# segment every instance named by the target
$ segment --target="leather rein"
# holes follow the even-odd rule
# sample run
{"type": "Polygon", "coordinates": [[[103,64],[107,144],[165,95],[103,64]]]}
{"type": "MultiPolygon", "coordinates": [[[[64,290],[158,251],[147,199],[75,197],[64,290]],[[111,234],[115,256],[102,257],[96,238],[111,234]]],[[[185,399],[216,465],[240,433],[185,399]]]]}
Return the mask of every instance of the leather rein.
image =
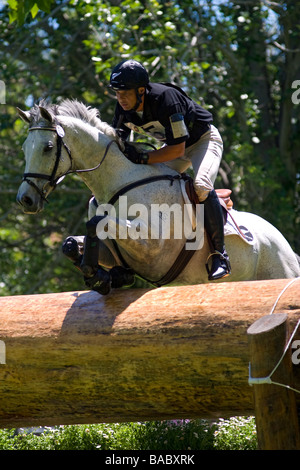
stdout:
{"type": "Polygon", "coordinates": [[[63,139],[65,135],[65,131],[59,124],[54,127],[45,127],[39,126],[30,128],[29,131],[40,130],[56,132],[57,136],[57,144],[56,157],[53,169],[51,174],[49,175],[41,173],[28,172],[23,174],[23,180],[33,187],[38,193],[43,200],[48,203],[48,201],[45,195],[46,191],[44,189],[40,189],[33,181],[27,178],[38,178],[43,179],[49,182],[51,187],[55,188],[57,185],[66,175],[74,173],[81,173],[93,171],[99,168],[102,164],[107,155],[109,149],[111,145],[115,141],[110,141],[107,145],[103,156],[101,160],[95,167],[84,169],[72,170],[73,161],[70,149],[66,144],[63,139]],[[56,176],[57,171],[61,157],[62,147],[64,147],[67,152],[68,156],[70,160],[70,168],[67,172],[60,176],[56,176]]]}

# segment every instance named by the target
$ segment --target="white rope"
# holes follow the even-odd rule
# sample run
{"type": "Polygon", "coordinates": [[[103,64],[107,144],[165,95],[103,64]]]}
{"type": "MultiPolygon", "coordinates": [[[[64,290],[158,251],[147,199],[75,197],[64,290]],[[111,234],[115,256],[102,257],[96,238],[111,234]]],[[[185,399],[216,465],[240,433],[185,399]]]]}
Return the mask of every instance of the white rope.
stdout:
{"type": "MultiPolygon", "coordinates": [[[[297,323],[281,357],[276,365],[273,369],[271,373],[266,377],[258,378],[253,378],[251,375],[251,363],[249,363],[249,377],[248,382],[250,386],[254,385],[265,384],[271,384],[281,386],[300,394],[300,391],[293,388],[288,385],[279,383],[272,380],[271,378],[281,363],[285,355],[288,350],[293,339],[300,324],[300,319],[297,323]]],[[[271,310],[270,314],[273,314],[279,300],[283,294],[295,281],[300,280],[300,277],[298,277],[293,279],[288,283],[280,293],[275,302],[271,310]]]]}
{"type": "Polygon", "coordinates": [[[271,310],[270,315],[273,314],[274,311],[276,307],[278,302],[283,294],[295,281],[300,280],[300,277],[299,277],[292,279],[283,289],[278,296],[271,310]]]}

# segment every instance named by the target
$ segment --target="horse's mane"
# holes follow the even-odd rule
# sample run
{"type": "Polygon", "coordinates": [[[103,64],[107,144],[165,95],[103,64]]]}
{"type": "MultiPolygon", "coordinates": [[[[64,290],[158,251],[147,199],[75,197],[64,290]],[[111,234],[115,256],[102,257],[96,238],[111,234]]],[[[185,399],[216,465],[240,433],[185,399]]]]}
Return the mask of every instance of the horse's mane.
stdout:
{"type": "Polygon", "coordinates": [[[30,110],[31,120],[31,125],[34,126],[42,119],[39,106],[41,106],[56,116],[60,115],[72,117],[79,119],[98,129],[118,142],[118,144],[122,147],[121,141],[116,132],[117,131],[107,123],[101,120],[100,113],[98,109],[87,106],[83,103],[76,100],[65,99],[59,104],[51,104],[44,100],[42,100],[30,110]]]}

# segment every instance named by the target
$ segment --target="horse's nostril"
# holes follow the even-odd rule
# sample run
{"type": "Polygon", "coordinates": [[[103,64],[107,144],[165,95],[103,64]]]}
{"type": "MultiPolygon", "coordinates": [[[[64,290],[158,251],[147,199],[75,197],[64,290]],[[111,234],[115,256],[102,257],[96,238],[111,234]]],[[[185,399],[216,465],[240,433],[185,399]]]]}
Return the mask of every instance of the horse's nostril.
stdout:
{"type": "Polygon", "coordinates": [[[23,196],[21,200],[21,204],[22,203],[28,206],[32,206],[33,202],[31,198],[28,196],[23,196]]]}

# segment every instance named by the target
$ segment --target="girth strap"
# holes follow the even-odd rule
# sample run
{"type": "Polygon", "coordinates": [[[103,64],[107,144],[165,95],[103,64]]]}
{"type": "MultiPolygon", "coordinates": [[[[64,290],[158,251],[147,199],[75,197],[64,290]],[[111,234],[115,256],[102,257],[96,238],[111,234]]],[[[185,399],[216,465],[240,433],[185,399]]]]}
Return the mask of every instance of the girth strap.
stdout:
{"type": "Polygon", "coordinates": [[[155,281],[147,281],[153,284],[154,286],[159,287],[169,284],[176,279],[186,266],[193,256],[195,252],[195,250],[186,250],[187,249],[184,245],[174,263],[166,274],[159,280],[154,282],[155,281]]]}
{"type": "Polygon", "coordinates": [[[179,180],[182,179],[182,175],[157,175],[159,176],[154,176],[142,179],[143,180],[136,181],[127,185],[126,187],[122,188],[109,200],[108,204],[114,205],[117,201],[119,197],[131,190],[146,184],[163,180],[167,180],[170,181],[171,185],[172,186],[175,180],[179,180]]]}

